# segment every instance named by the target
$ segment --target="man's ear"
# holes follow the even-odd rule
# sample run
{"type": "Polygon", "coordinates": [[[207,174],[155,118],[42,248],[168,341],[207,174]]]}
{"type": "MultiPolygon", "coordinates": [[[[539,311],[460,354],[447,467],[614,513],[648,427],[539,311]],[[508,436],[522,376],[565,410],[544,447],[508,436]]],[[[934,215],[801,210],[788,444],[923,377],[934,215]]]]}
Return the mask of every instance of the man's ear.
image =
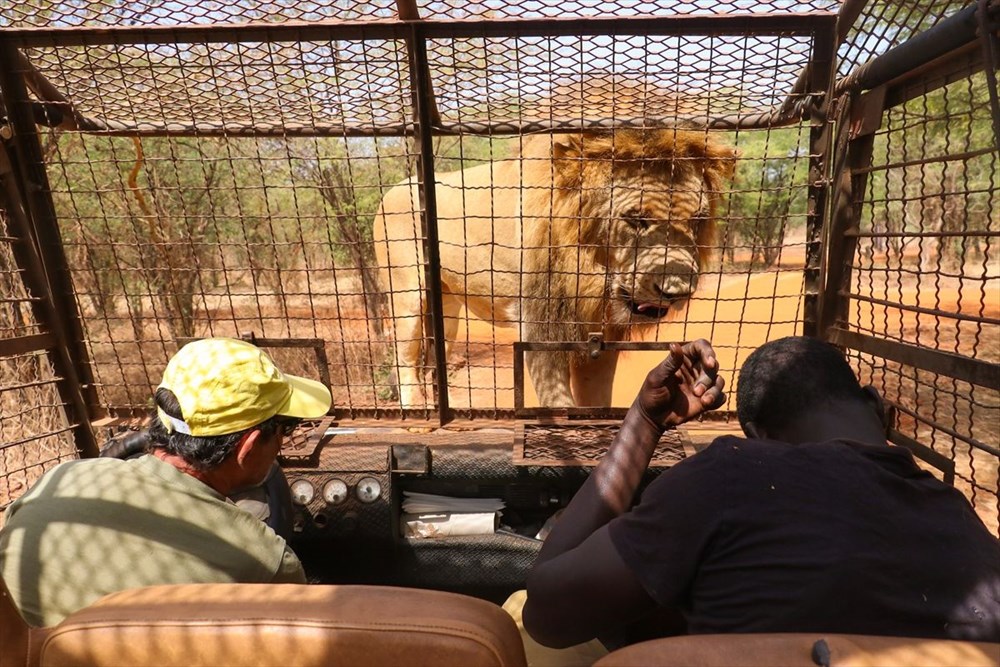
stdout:
{"type": "Polygon", "coordinates": [[[869,384],[862,387],[864,399],[875,412],[887,435],[892,425],[889,412],[888,407],[878,390],[873,386],[869,384]]]}
{"type": "Polygon", "coordinates": [[[254,447],[258,446],[263,436],[262,431],[258,428],[254,428],[244,435],[237,444],[235,449],[236,459],[238,463],[242,466],[253,451],[254,447]]]}
{"type": "Polygon", "coordinates": [[[743,430],[746,436],[751,439],[766,440],[767,436],[766,430],[755,423],[751,421],[743,425],[743,430]]]}

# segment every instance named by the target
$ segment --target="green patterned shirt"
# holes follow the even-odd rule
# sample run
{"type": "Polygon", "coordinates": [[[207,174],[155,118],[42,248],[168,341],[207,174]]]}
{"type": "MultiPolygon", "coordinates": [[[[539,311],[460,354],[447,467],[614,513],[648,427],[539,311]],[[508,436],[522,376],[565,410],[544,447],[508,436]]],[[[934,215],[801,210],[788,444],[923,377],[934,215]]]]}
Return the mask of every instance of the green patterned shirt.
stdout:
{"type": "Polygon", "coordinates": [[[297,557],[269,527],[202,482],[149,454],[133,460],[99,458],[65,462],[45,474],[27,493],[8,508],[0,538],[0,573],[28,624],[49,627],[108,593],[148,585],[186,583],[306,583],[304,572],[297,557]]]}

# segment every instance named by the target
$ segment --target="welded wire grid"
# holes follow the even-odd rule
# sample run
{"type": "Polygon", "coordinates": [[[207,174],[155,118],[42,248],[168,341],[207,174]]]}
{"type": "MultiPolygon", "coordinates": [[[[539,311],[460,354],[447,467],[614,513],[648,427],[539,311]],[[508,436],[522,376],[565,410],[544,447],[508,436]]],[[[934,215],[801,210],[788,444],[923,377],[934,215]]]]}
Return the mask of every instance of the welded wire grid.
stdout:
{"type": "MultiPolygon", "coordinates": [[[[429,57],[439,113],[445,126],[472,128],[501,124],[578,127],[599,118],[647,131],[695,119],[758,111],[780,105],[810,57],[813,34],[727,35],[470,38],[430,41],[429,57]]],[[[703,267],[694,300],[678,306],[661,322],[633,329],[632,340],[652,341],[691,340],[702,336],[712,340],[728,373],[736,370],[748,353],[767,340],[801,331],[810,152],[808,122],[785,127],[723,132],[695,130],[699,142],[738,149],[736,179],[725,183],[717,208],[718,234],[706,244],[710,261],[703,267]]],[[[448,276],[448,292],[488,301],[511,277],[506,271],[484,278],[487,267],[502,264],[500,256],[520,247],[536,247],[554,256],[567,251],[558,237],[538,247],[504,233],[503,219],[513,215],[511,202],[530,198],[531,187],[554,189],[547,166],[543,183],[510,181],[502,164],[530,170],[530,161],[547,162],[527,147],[528,137],[505,139],[462,136],[437,141],[436,168],[448,185],[438,188],[438,215],[444,263],[465,247],[457,277],[448,276]],[[458,170],[493,162],[489,179],[482,172],[458,170]],[[497,223],[490,237],[480,231],[492,215],[497,223]]],[[[544,323],[522,309],[518,329],[485,327],[466,310],[449,314],[445,295],[445,315],[456,329],[458,344],[450,346],[448,378],[452,408],[510,406],[512,340],[561,340],[558,334],[524,337],[525,326],[544,323]]],[[[651,158],[641,167],[610,160],[609,232],[591,244],[608,244],[611,253],[635,242],[634,235],[615,235],[628,204],[641,189],[641,206],[653,211],[663,199],[702,195],[704,183],[673,182],[668,169],[640,187],[629,179],[642,172],[651,177],[663,164],[651,158]]],[[[617,374],[612,405],[628,406],[645,372],[662,358],[662,352],[629,352],[626,370],[617,374]]],[[[602,288],[620,272],[638,269],[581,261],[574,271],[564,269],[531,296],[554,293],[550,281],[584,281],[596,275],[602,288]]],[[[558,289],[545,312],[558,313],[563,325],[580,325],[571,339],[582,340],[591,329],[572,315],[586,308],[566,306],[558,289]]],[[[596,198],[604,183],[561,195],[596,198]]],[[[534,266],[515,266],[524,287],[534,266]]],[[[662,286],[671,269],[662,260],[657,268],[662,286]]],[[[489,305],[501,319],[505,314],[502,298],[489,305]]],[[[680,156],[675,165],[693,161],[691,156],[680,156]]],[[[643,318],[629,314],[624,319],[636,324],[643,318]]],[[[581,218],[558,221],[583,225],[581,218]]]]}
{"type": "MultiPolygon", "coordinates": [[[[861,237],[851,270],[849,331],[994,363],[1000,362],[1000,158],[996,150],[986,78],[982,73],[956,82],[887,111],[875,139],[874,155],[861,205],[861,237]]],[[[899,407],[899,431],[954,460],[958,483],[997,530],[998,458],[1000,454],[1000,391],[862,354],[854,354],[855,367],[899,407]]]]}
{"type": "MultiPolygon", "coordinates": [[[[253,334],[259,338],[319,338],[325,340],[337,409],[370,413],[398,408],[399,384],[422,384],[419,399],[404,406],[433,412],[437,405],[429,387],[432,343],[423,327],[396,336],[398,345],[419,345],[418,379],[401,376],[387,323],[420,316],[419,308],[396,311],[385,296],[409,290],[419,300],[426,288],[422,258],[408,259],[415,283],[399,286],[380,281],[371,236],[379,201],[393,185],[416,173],[417,142],[412,138],[356,136],[410,131],[410,83],[405,46],[400,40],[364,38],[363,32],[355,40],[35,46],[24,51],[30,64],[70,101],[86,132],[44,129],[43,148],[102,406],[117,415],[145,413],[149,395],[179,337],[253,334]],[[109,136],[133,131],[150,136],[109,136]]],[[[806,29],[801,34],[580,37],[435,38],[428,43],[429,71],[443,125],[543,122],[573,126],[582,119],[627,119],[635,126],[766,109],[778,104],[810,57],[813,35],[806,29]]],[[[778,130],[712,132],[704,140],[740,148],[736,185],[727,184],[717,213],[724,223],[700,284],[700,298],[649,339],[672,340],[709,336],[736,367],[742,355],[769,338],[793,332],[800,321],[809,134],[804,125],[778,130]]],[[[445,310],[452,327],[464,319],[449,350],[451,404],[458,410],[505,410],[513,406],[511,348],[517,329],[491,327],[445,310]]],[[[523,138],[466,136],[435,139],[438,173],[517,157],[523,138]]],[[[420,253],[419,198],[414,189],[403,200],[411,225],[404,237],[420,253]]],[[[666,179],[648,196],[701,195],[704,186],[670,184],[666,179]]],[[[489,237],[476,242],[511,250],[519,239],[489,237]]],[[[439,226],[482,224],[444,215],[439,226]]],[[[498,189],[489,193],[490,207],[511,194],[498,189]]]]}
{"type": "MultiPolygon", "coordinates": [[[[384,191],[414,169],[408,140],[402,138],[290,137],[291,127],[313,134],[332,117],[372,131],[378,123],[405,125],[409,93],[401,81],[406,52],[395,42],[178,44],[86,48],[47,48],[30,51],[31,63],[73,102],[77,113],[108,125],[171,127],[182,136],[119,137],[100,132],[49,130],[42,137],[51,187],[102,404],[114,414],[140,414],[147,411],[149,396],[179,338],[253,335],[259,338],[317,338],[327,341],[327,356],[337,408],[378,408],[389,391],[377,280],[370,242],[371,219],[384,191]],[[254,130],[273,137],[236,137],[254,130]]],[[[316,377],[315,354],[303,350],[301,363],[287,369],[316,377]]]]}
{"type": "MultiPolygon", "coordinates": [[[[73,438],[65,419],[64,406],[55,387],[57,380],[45,353],[5,353],[0,356],[0,513],[45,471],[58,463],[76,457],[73,438]]],[[[12,244],[17,242],[8,229],[8,219],[5,211],[0,208],[0,351],[5,341],[42,333],[33,311],[35,299],[26,288],[12,252],[12,244]]]]}

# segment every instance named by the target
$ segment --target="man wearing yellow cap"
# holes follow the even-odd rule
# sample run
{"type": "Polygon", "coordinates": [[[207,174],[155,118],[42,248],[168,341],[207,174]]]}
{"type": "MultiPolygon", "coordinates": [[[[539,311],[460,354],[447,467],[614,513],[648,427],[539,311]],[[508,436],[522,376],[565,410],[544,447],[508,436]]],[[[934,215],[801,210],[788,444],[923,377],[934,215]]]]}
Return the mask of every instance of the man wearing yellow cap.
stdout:
{"type": "Polygon", "coordinates": [[[65,462],[44,475],[25,495],[9,506],[0,536],[0,573],[23,617],[34,626],[51,626],[106,594],[127,588],[170,583],[281,582],[306,583],[302,565],[280,536],[255,517],[236,506],[227,495],[263,481],[275,460],[284,435],[299,420],[325,416],[332,402],[328,388],[318,382],[282,373],[264,351],[244,341],[215,337],[187,344],[169,361],[154,398],[156,409],[149,426],[152,453],[130,460],[102,458],[65,462]]]}

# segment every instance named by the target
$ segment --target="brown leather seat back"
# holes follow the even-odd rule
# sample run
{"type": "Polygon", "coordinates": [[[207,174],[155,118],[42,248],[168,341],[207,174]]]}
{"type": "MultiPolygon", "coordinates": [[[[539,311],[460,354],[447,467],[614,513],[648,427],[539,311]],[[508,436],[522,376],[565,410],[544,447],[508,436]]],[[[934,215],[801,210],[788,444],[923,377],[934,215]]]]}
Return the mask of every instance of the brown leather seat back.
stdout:
{"type": "Polygon", "coordinates": [[[815,667],[824,663],[834,667],[908,667],[961,665],[965,667],[996,666],[1000,663],[1000,644],[927,639],[817,633],[813,634],[745,634],[684,636],[649,641],[614,651],[595,663],[594,667],[631,667],[640,665],[651,667],[772,667],[777,664],[786,667],[815,667]]]}
{"type": "Polygon", "coordinates": [[[40,664],[48,667],[148,665],[218,666],[276,665],[317,666],[410,665],[524,667],[525,661],[521,639],[511,618],[496,605],[470,597],[434,591],[374,586],[324,586],[235,584],[160,586],[131,590],[109,595],[50,629],[40,651],[40,664]]]}
{"type": "Polygon", "coordinates": [[[19,666],[26,664],[29,644],[29,627],[18,611],[4,582],[0,578],[0,667],[19,666]]]}

